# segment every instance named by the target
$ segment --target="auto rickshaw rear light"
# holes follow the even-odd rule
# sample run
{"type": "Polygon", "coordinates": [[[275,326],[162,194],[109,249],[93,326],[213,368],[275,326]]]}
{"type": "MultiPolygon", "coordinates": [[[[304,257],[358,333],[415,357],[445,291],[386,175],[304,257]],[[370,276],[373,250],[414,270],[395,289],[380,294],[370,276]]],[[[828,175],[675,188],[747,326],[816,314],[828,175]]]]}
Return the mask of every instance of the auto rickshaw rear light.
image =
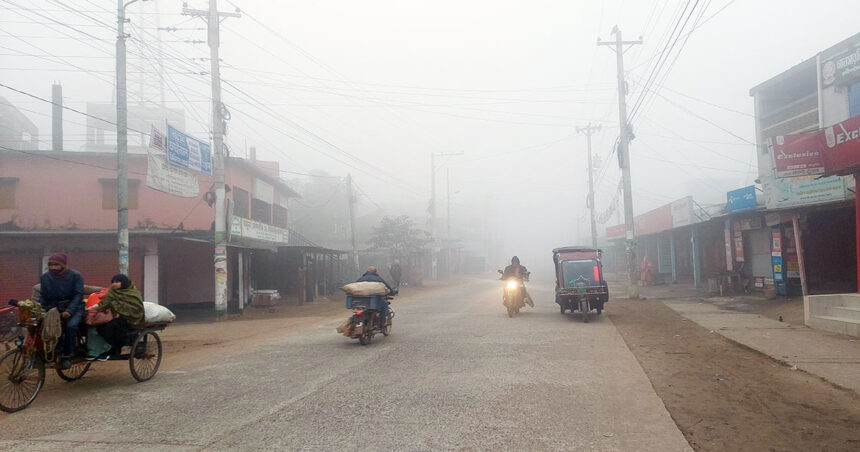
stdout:
{"type": "Polygon", "coordinates": [[[599,268],[596,264],[593,268],[593,272],[594,280],[595,282],[599,282],[600,280],[599,268]]]}

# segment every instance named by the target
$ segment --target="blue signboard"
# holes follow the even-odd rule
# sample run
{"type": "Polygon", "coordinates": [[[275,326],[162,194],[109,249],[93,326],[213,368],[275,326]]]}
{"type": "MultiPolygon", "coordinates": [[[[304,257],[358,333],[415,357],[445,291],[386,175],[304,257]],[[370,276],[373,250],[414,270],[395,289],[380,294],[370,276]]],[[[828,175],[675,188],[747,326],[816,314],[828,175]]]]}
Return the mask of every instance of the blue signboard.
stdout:
{"type": "Polygon", "coordinates": [[[167,149],[168,161],[172,164],[194,171],[201,172],[207,174],[212,174],[212,158],[210,144],[198,140],[188,135],[169,125],[168,124],[167,149]]]}
{"type": "Polygon", "coordinates": [[[726,212],[730,213],[735,212],[739,212],[753,210],[756,208],[757,200],[756,201],[755,185],[750,186],[734,190],[727,192],[727,197],[726,212]]]}

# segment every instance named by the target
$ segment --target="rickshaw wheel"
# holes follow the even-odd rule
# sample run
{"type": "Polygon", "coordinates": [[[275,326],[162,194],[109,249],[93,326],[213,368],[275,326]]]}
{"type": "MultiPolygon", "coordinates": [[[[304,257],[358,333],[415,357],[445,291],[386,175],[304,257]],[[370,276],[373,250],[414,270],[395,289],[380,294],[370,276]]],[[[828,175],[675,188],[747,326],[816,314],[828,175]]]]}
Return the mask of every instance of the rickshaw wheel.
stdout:
{"type": "Polygon", "coordinates": [[[139,382],[143,382],[152,378],[156,373],[160,365],[162,357],[162,344],[158,335],[152,331],[139,334],[133,342],[129,356],[129,366],[132,376],[139,382]]]}
{"type": "Polygon", "coordinates": [[[45,363],[39,356],[35,357],[33,367],[29,367],[29,360],[20,349],[16,348],[5,353],[0,359],[0,410],[7,412],[15,412],[26,408],[37,396],[44,384],[45,378],[45,363]]]}
{"type": "Polygon", "coordinates": [[[59,377],[64,380],[70,382],[77,380],[83,377],[87,372],[91,366],[91,362],[81,362],[72,364],[72,366],[67,369],[61,369],[58,367],[55,369],[59,377]]]}

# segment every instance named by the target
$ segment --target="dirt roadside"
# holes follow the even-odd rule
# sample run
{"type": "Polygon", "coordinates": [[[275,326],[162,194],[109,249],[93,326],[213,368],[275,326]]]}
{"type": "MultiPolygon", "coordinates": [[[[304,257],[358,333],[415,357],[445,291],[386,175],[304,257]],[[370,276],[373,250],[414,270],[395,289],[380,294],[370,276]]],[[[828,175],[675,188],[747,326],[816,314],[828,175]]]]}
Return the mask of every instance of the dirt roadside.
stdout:
{"type": "Polygon", "coordinates": [[[762,354],[741,346],[682,317],[659,301],[645,300],[613,300],[606,312],[642,366],[673,419],[694,449],[708,451],[743,450],[860,450],[860,397],[854,392],[838,388],[819,378],[801,371],[794,371],[762,354]]]}

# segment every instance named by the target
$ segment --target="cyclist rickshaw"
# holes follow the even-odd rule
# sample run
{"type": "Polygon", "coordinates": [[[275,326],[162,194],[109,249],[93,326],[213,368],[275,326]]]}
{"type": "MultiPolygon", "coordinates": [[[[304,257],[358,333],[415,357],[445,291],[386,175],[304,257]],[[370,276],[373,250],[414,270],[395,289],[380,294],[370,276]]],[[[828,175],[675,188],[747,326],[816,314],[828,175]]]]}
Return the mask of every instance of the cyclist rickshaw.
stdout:
{"type": "MultiPolygon", "coordinates": [[[[86,361],[86,325],[82,321],[77,346],[77,354],[66,369],[59,365],[60,355],[54,351],[54,344],[42,339],[45,313],[38,302],[10,300],[8,307],[0,308],[0,342],[13,342],[13,347],[0,356],[0,411],[11,412],[22,410],[34,401],[45,383],[46,368],[53,368],[61,379],[71,382],[82,378],[96,361],[86,361]]],[[[122,353],[109,360],[127,360],[132,377],[140,383],[155,377],[162,359],[162,345],[158,332],[163,330],[170,322],[147,322],[142,327],[129,330],[122,353]]]]}
{"type": "Polygon", "coordinates": [[[583,315],[583,321],[588,323],[590,313],[595,309],[598,315],[602,313],[605,303],[609,301],[609,294],[608,285],[603,276],[603,269],[601,259],[602,253],[600,249],[584,247],[569,246],[553,249],[553,262],[556,274],[555,301],[560,307],[561,315],[567,310],[572,312],[577,311],[583,315]]]}

